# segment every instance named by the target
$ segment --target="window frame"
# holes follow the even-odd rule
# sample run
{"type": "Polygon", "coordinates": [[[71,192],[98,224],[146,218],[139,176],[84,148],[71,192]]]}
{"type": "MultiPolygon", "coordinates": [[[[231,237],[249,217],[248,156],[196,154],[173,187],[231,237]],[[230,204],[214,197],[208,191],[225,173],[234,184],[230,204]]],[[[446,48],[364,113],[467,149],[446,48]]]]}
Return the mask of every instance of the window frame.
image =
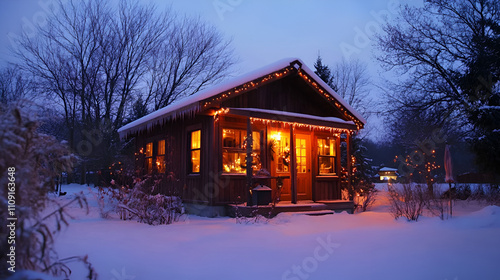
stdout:
{"type": "Polygon", "coordinates": [[[201,174],[202,168],[202,129],[198,127],[199,128],[195,128],[188,130],[188,134],[187,151],[187,173],[190,175],[197,175],[201,174]],[[193,151],[199,151],[199,169],[197,172],[193,170],[193,161],[192,154],[193,156],[193,151]],[[197,148],[192,148],[193,133],[199,131],[200,134],[199,139],[199,147],[197,148]]]}
{"type": "Polygon", "coordinates": [[[166,140],[164,139],[160,139],[156,141],[156,145],[157,149],[156,150],[157,152],[155,158],[155,163],[158,173],[164,173],[166,170],[166,140]],[[159,153],[162,151],[162,149],[160,149],[160,143],[161,143],[163,142],[163,153],[159,153]],[[160,157],[163,161],[163,163],[158,164],[160,157]],[[160,167],[162,165],[164,170],[161,170],[160,167]]]}
{"type": "Polygon", "coordinates": [[[145,143],[145,149],[144,156],[145,154],[144,161],[144,166],[148,174],[151,174],[153,171],[153,166],[154,148],[154,141],[150,141],[145,143]],[[148,146],[149,144],[151,148],[151,152],[149,156],[148,155],[148,146]]]}
{"type": "MultiPolygon", "coordinates": [[[[224,153],[235,153],[239,154],[241,153],[245,154],[245,161],[246,159],[246,148],[242,147],[244,140],[243,140],[246,136],[247,131],[245,127],[239,126],[230,126],[224,125],[226,126],[221,126],[220,131],[220,144],[221,150],[220,157],[220,164],[221,174],[230,176],[231,175],[245,175],[246,172],[226,172],[224,165],[224,153]],[[239,134],[240,139],[239,143],[240,147],[228,147],[224,146],[224,130],[231,130],[245,132],[239,134]]],[[[252,138],[256,133],[259,137],[258,144],[260,149],[255,149],[255,141],[253,138],[254,144],[252,148],[252,153],[257,153],[259,157],[259,162],[262,167],[262,161],[260,157],[262,153],[262,140],[263,136],[261,130],[252,130],[252,138]]]]}
{"type": "Polygon", "coordinates": [[[338,176],[338,172],[337,170],[338,166],[337,159],[338,161],[337,155],[339,151],[338,150],[338,144],[337,146],[338,141],[339,141],[337,137],[330,136],[326,135],[319,135],[316,137],[317,153],[317,176],[322,176],[326,177],[331,176],[338,176]],[[335,152],[335,155],[324,155],[320,154],[319,140],[333,140],[334,147],[333,151],[335,152]],[[321,158],[328,158],[332,164],[332,173],[322,173],[321,170],[321,158]]]}

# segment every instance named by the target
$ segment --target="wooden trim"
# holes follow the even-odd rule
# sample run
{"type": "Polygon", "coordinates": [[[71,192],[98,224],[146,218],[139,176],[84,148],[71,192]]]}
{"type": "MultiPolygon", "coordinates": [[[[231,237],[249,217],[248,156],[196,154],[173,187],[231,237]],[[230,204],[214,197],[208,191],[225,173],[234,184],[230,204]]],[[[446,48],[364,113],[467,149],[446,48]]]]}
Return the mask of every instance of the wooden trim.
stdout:
{"type": "Polygon", "coordinates": [[[351,155],[351,134],[349,133],[347,133],[346,138],[346,144],[347,164],[347,181],[348,179],[347,186],[348,188],[351,193],[351,197],[355,196],[354,195],[354,193],[352,193],[351,182],[352,164],[351,155]]]}
{"type": "Polygon", "coordinates": [[[290,154],[291,159],[290,163],[291,185],[291,203],[296,204],[298,200],[297,197],[297,171],[296,160],[295,139],[295,134],[294,127],[290,125],[290,150],[291,156],[290,154]]]}
{"type": "Polygon", "coordinates": [[[253,178],[253,174],[252,163],[253,159],[252,155],[253,145],[252,126],[250,118],[248,118],[247,121],[247,127],[246,131],[247,135],[246,160],[246,183],[247,201],[247,205],[253,205],[252,201],[252,194],[250,191],[252,187],[253,178]]]}

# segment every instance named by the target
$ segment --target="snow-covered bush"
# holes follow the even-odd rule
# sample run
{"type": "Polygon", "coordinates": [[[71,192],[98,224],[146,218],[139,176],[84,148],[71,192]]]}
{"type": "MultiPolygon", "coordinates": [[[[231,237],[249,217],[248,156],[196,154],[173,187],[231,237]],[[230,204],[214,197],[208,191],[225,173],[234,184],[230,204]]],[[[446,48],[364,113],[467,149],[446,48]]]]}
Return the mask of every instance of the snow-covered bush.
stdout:
{"type": "Polygon", "coordinates": [[[15,269],[10,263],[12,256],[2,253],[0,257],[0,278],[8,277],[9,269],[17,271],[21,270],[36,271],[52,275],[69,277],[70,271],[65,263],[76,260],[83,261],[89,269],[89,279],[95,278],[95,274],[86,257],[73,257],[60,259],[54,249],[54,235],[68,224],[67,219],[66,207],[72,203],[79,203],[82,208],[86,208],[86,201],[83,195],[77,196],[71,201],[64,205],[58,205],[56,200],[49,198],[48,192],[54,191],[54,177],[63,172],[69,172],[75,160],[64,143],[60,143],[53,137],[39,133],[37,122],[27,113],[16,108],[12,110],[0,110],[0,149],[2,153],[0,161],[0,213],[2,228],[0,232],[0,252],[15,252],[15,269]],[[7,221],[6,217],[14,217],[18,220],[7,221]],[[7,238],[13,234],[16,238],[7,238]],[[8,221],[10,228],[6,227],[8,221]]]}
{"type": "Polygon", "coordinates": [[[169,224],[178,221],[183,212],[183,206],[180,197],[176,196],[168,196],[160,194],[153,195],[144,185],[146,185],[147,180],[138,182],[130,194],[130,199],[124,208],[136,215],[140,222],[146,223],[150,225],[169,224]]]}
{"type": "Polygon", "coordinates": [[[111,187],[106,188],[100,187],[97,194],[102,216],[107,217],[110,208],[114,209],[122,219],[137,218],[138,221],[151,225],[170,224],[177,221],[184,213],[182,201],[175,186],[177,181],[173,173],[163,174],[146,175],[141,178],[133,178],[134,185],[132,189],[128,185],[124,186],[116,186],[112,182],[111,187]]]}
{"type": "Polygon", "coordinates": [[[402,184],[400,185],[389,185],[388,187],[389,199],[391,208],[391,212],[396,219],[402,216],[406,218],[410,221],[417,221],[421,215],[423,211],[425,206],[425,202],[426,192],[425,188],[420,185],[416,184],[402,184]]]}

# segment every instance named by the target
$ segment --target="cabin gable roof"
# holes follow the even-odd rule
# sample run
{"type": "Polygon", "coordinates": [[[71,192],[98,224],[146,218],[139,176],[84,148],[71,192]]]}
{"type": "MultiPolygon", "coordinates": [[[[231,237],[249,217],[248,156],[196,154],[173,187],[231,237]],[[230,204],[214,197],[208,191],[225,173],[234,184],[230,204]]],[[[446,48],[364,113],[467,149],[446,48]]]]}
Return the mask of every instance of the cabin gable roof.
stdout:
{"type": "Polygon", "coordinates": [[[323,81],[309,68],[299,59],[291,58],[283,59],[265,67],[259,69],[196,93],[188,97],[179,100],[169,105],[128,124],[118,129],[119,135],[123,138],[141,131],[150,129],[157,124],[161,124],[173,119],[194,116],[195,114],[203,111],[220,109],[222,103],[237,96],[254,90],[265,85],[288,76],[297,75],[302,79],[320,96],[338,110],[346,121],[352,121],[358,129],[362,128],[367,121],[323,81]]]}

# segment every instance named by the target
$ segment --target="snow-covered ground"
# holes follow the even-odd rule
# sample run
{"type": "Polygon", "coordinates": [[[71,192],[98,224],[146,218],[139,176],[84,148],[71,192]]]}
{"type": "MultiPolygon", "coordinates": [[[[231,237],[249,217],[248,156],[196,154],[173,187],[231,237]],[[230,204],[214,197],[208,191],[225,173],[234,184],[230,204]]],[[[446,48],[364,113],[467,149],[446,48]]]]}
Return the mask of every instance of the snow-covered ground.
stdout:
{"type": "MultiPolygon", "coordinates": [[[[456,217],[443,221],[436,217],[423,217],[417,222],[408,222],[404,219],[396,220],[388,213],[387,202],[383,191],[372,211],[350,215],[345,213],[321,216],[308,216],[281,214],[267,223],[247,224],[238,224],[232,218],[205,218],[194,216],[186,216],[184,221],[169,225],[151,226],[133,221],[100,218],[95,199],[86,186],[71,185],[62,187],[69,194],[58,199],[69,200],[76,191],[87,192],[91,211],[87,216],[73,204],[70,211],[77,217],[57,238],[57,249],[60,257],[88,254],[90,260],[96,269],[100,279],[110,280],[135,279],[288,279],[450,279],[500,279],[500,207],[481,205],[475,202],[457,203],[454,207],[456,217]]],[[[72,279],[85,279],[85,269],[74,264],[72,279]]]]}

